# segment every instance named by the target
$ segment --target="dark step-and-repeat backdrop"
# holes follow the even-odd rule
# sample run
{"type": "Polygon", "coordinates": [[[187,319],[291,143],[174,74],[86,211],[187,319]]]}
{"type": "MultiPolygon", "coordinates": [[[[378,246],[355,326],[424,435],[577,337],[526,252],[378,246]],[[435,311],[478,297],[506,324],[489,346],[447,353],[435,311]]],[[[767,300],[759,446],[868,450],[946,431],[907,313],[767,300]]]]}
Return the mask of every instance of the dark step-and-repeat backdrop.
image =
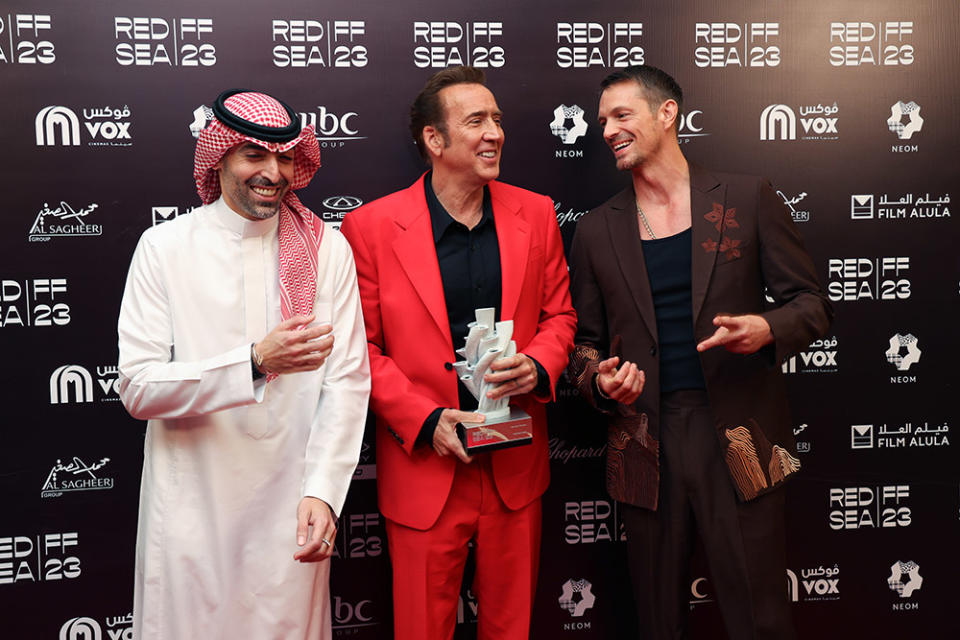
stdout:
{"type": "MultiPolygon", "coordinates": [[[[872,1],[684,0],[389,2],[290,0],[282,3],[5,0],[0,7],[0,106],[4,231],[0,239],[0,336],[4,402],[0,455],[0,637],[15,639],[130,639],[135,529],[145,424],[128,417],[117,397],[116,318],[129,260],[142,231],[188,213],[199,201],[192,184],[192,111],[229,87],[259,88],[282,96],[316,126],[325,164],[301,199],[333,226],[358,205],[412,183],[423,169],[407,131],[408,106],[430,73],[449,64],[482,66],[505,115],[504,180],[552,196],[567,246],[580,216],[624,185],[596,126],[597,82],[612,69],[636,63],[654,63],[675,75],[687,95],[679,136],[686,156],[708,167],[770,176],[806,242],[837,313],[831,332],[785,362],[803,473],[788,486],[789,570],[783,579],[802,638],[956,638],[960,627],[960,468],[956,427],[960,265],[954,197],[959,197],[958,140],[960,5],[954,0],[872,1]]],[[[552,484],[544,499],[543,553],[532,635],[538,640],[636,637],[618,507],[603,491],[604,427],[564,383],[550,412],[552,484]],[[577,607],[561,606],[577,587],[577,607]]],[[[346,508],[331,575],[335,637],[361,640],[391,638],[391,595],[383,518],[376,508],[376,454],[370,426],[346,508]]],[[[699,555],[690,587],[691,626],[703,638],[723,638],[712,582],[699,555]]],[[[465,586],[458,616],[460,637],[475,636],[477,601],[465,586]]]]}

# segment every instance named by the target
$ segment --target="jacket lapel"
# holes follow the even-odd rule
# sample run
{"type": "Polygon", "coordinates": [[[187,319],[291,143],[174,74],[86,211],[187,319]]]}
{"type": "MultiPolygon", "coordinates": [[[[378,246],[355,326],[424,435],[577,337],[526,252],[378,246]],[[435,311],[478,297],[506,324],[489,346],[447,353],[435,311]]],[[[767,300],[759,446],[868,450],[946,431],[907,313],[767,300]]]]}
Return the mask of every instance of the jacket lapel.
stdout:
{"type": "Polygon", "coordinates": [[[394,222],[399,228],[393,244],[393,249],[402,268],[414,289],[446,340],[452,345],[441,276],[433,236],[431,221],[424,192],[423,175],[408,191],[408,204],[398,214],[394,222]]]}
{"type": "Polygon", "coordinates": [[[528,262],[530,241],[529,224],[520,214],[521,204],[501,190],[499,183],[493,182],[489,184],[501,264],[501,284],[502,294],[500,319],[505,320],[513,319],[518,304],[528,262]]]}
{"type": "Polygon", "coordinates": [[[691,281],[692,306],[694,325],[696,326],[710,282],[722,238],[722,229],[731,223],[735,213],[731,210],[726,209],[726,188],[710,173],[698,166],[690,163],[691,201],[691,236],[692,240],[691,281]]]}
{"type": "Polygon", "coordinates": [[[649,279],[645,264],[638,224],[636,204],[633,188],[629,187],[612,198],[609,204],[612,213],[606,217],[616,259],[644,323],[656,343],[658,339],[654,307],[651,291],[648,284],[649,279]]]}

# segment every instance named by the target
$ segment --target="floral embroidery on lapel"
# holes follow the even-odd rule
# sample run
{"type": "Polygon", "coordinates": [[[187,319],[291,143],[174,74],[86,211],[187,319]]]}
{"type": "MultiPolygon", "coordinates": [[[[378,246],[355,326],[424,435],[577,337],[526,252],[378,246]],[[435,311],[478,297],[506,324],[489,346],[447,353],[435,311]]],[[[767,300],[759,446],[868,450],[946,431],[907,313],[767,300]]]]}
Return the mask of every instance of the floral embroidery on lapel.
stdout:
{"type": "Polygon", "coordinates": [[[711,211],[704,215],[705,220],[713,223],[718,232],[730,228],[739,228],[739,222],[735,219],[736,213],[736,207],[727,209],[725,213],[722,205],[718,203],[713,203],[713,207],[711,211]]]}
{"type": "Polygon", "coordinates": [[[739,248],[740,240],[732,239],[724,235],[720,244],[719,249],[728,261],[740,257],[741,253],[739,248]]]}
{"type": "MultiPolygon", "coordinates": [[[[736,208],[734,207],[724,210],[723,205],[719,203],[713,203],[712,209],[704,215],[704,219],[713,224],[716,229],[722,233],[726,230],[740,228],[739,223],[736,219],[736,208]]],[[[740,257],[740,240],[732,239],[724,233],[719,244],[713,239],[709,238],[700,245],[709,253],[715,252],[719,249],[728,261],[740,257]]]]}

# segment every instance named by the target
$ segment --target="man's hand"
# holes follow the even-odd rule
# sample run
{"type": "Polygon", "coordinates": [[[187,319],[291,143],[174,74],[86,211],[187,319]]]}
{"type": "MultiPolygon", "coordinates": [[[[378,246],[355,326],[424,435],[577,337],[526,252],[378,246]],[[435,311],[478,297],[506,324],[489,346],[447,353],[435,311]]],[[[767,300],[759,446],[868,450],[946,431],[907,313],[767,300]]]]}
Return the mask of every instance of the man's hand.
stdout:
{"type": "Polygon", "coordinates": [[[619,357],[614,356],[599,363],[598,367],[597,384],[599,388],[606,396],[623,404],[629,405],[636,401],[643,389],[645,381],[645,373],[637,367],[635,363],[627,361],[618,369],[619,357]]]}
{"type": "Polygon", "coordinates": [[[512,356],[495,360],[490,366],[491,373],[484,374],[484,381],[488,383],[501,383],[496,387],[487,393],[487,397],[493,400],[506,396],[520,395],[531,391],[536,387],[538,380],[537,370],[536,366],[530,357],[521,353],[512,356]]]}
{"type": "Polygon", "coordinates": [[[333,335],[329,335],[333,326],[329,324],[298,329],[314,320],[314,315],[303,316],[298,314],[280,323],[254,347],[256,351],[263,359],[260,368],[263,373],[283,374],[316,370],[323,364],[332,351],[334,339],[333,335]]]}
{"type": "Polygon", "coordinates": [[[302,548],[293,555],[294,559],[303,562],[318,562],[330,557],[337,529],[334,523],[334,516],[331,508],[326,502],[314,497],[306,496],[300,501],[297,511],[297,545],[302,548]]]}
{"type": "Polygon", "coordinates": [[[773,342],[774,338],[768,323],[762,316],[752,314],[733,316],[725,314],[718,314],[713,320],[713,324],[718,327],[714,334],[697,345],[697,351],[702,352],[717,346],[722,345],[730,352],[742,354],[750,354],[773,342]]]}
{"type": "Polygon", "coordinates": [[[433,447],[436,453],[441,457],[451,454],[456,456],[465,463],[472,463],[472,457],[467,454],[456,433],[456,424],[460,422],[465,423],[481,423],[485,421],[485,416],[481,414],[461,411],[453,409],[443,409],[433,435],[433,447]]]}

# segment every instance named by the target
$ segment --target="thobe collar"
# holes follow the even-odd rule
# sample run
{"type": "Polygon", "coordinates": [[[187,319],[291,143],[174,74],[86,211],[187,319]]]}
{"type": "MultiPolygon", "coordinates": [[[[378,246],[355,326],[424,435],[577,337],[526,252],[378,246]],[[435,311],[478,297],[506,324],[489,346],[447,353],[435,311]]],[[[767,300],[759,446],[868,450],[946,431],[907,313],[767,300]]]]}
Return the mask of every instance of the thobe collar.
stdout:
{"type": "Polygon", "coordinates": [[[242,237],[248,237],[263,236],[276,230],[278,225],[279,213],[267,219],[261,220],[250,220],[238,214],[229,207],[222,196],[210,205],[216,220],[224,227],[242,237]]]}

